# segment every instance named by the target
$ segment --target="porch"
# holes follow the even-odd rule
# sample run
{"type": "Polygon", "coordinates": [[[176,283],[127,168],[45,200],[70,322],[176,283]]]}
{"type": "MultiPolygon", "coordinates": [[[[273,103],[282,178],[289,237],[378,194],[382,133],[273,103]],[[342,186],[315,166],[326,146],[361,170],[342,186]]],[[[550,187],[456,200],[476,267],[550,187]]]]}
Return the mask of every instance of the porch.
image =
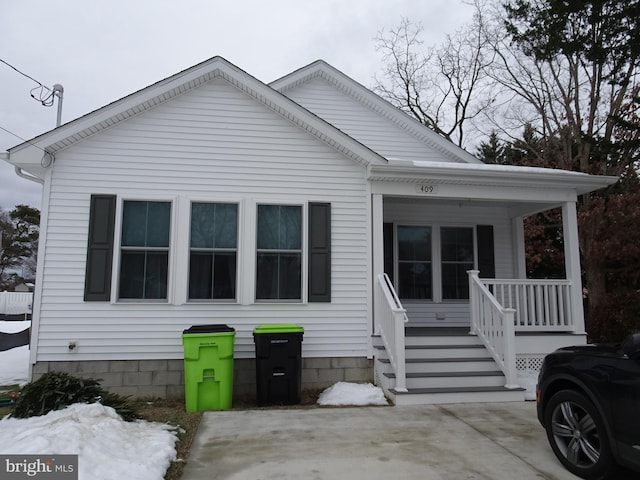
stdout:
{"type": "Polygon", "coordinates": [[[572,283],[566,280],[496,279],[480,279],[476,269],[468,272],[469,282],[469,327],[411,327],[407,314],[388,276],[382,273],[376,278],[375,310],[380,321],[378,330],[373,338],[374,350],[374,375],[377,383],[395,404],[418,404],[517,401],[525,401],[525,392],[518,382],[518,372],[537,372],[545,355],[562,345],[586,343],[581,310],[575,315],[572,299],[572,283]]]}
{"type": "Polygon", "coordinates": [[[544,356],[559,347],[586,342],[583,308],[576,205],[578,193],[592,189],[581,184],[574,189],[560,188],[560,180],[584,182],[588,178],[563,172],[534,171],[544,176],[538,186],[524,180],[534,170],[506,169],[493,172],[490,166],[455,166],[455,179],[425,164],[425,175],[416,175],[413,170],[391,165],[383,169],[387,175],[371,175],[375,182],[372,189],[373,335],[374,376],[389,398],[397,404],[412,404],[511,401],[524,401],[524,391],[518,383],[518,372],[537,372],[544,356]],[[560,208],[564,255],[564,279],[527,279],[524,220],[529,215],[560,208]]]}

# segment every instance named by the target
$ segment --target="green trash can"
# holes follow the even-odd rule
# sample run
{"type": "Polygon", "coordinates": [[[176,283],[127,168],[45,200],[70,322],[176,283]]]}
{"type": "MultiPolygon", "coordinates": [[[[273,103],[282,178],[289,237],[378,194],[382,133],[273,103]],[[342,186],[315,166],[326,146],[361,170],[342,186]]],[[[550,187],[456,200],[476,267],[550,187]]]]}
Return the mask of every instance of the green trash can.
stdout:
{"type": "Polygon", "coordinates": [[[184,349],[185,394],[186,410],[190,412],[208,410],[223,410],[231,408],[233,389],[233,364],[235,329],[226,325],[197,325],[183,331],[182,338],[184,349]]]}
{"type": "Polygon", "coordinates": [[[257,402],[259,406],[289,404],[298,404],[301,400],[301,343],[303,338],[304,328],[296,324],[266,324],[255,328],[253,332],[256,356],[256,374],[257,402]]]}

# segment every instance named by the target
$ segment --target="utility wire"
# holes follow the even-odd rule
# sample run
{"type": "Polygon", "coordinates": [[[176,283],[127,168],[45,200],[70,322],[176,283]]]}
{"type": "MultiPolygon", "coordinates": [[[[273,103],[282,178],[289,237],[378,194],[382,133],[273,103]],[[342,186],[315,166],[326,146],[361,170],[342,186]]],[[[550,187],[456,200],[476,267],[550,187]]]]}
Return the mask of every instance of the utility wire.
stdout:
{"type": "Polygon", "coordinates": [[[0,62],[6,65],[21,75],[29,79],[38,84],[38,87],[34,87],[30,92],[31,97],[40,102],[44,106],[51,107],[54,103],[54,91],[34,78],[15,67],[4,60],[0,58],[0,62]],[[38,96],[33,93],[39,90],[38,96]]]}
{"type": "Polygon", "coordinates": [[[32,77],[26,74],[4,60],[0,58],[0,61],[20,74],[31,80],[39,85],[39,86],[47,88],[46,86],[32,77]]]}
{"type": "Polygon", "coordinates": [[[11,135],[23,141],[23,142],[27,142],[29,141],[25,139],[19,135],[14,133],[11,131],[1,126],[0,125],[0,130],[2,130],[11,135]]]}
{"type": "Polygon", "coordinates": [[[24,142],[29,144],[42,151],[46,154],[50,154],[50,152],[48,152],[44,149],[36,145],[30,141],[24,138],[17,134],[16,134],[9,130],[1,126],[0,125],[0,130],[2,130],[7,133],[23,141],[24,142]]]}

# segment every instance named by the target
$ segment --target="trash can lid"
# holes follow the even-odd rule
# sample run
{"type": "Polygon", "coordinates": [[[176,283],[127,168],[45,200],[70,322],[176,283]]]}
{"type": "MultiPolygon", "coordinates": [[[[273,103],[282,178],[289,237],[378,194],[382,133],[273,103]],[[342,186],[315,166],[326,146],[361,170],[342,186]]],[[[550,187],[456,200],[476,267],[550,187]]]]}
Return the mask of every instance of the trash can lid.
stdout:
{"type": "Polygon", "coordinates": [[[304,332],[304,328],[302,326],[295,324],[264,324],[255,328],[253,331],[254,334],[285,333],[299,333],[304,332]]]}
{"type": "Polygon", "coordinates": [[[193,334],[212,333],[229,332],[233,332],[236,330],[233,328],[223,324],[210,324],[208,325],[195,325],[183,331],[183,334],[193,334]]]}

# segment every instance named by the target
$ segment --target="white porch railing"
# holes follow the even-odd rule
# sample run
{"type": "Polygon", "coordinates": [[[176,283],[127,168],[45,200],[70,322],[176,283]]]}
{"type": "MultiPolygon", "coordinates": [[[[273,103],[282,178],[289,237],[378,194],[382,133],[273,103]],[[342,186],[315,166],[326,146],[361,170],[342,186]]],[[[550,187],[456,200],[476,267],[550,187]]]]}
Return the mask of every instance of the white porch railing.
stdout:
{"type": "Polygon", "coordinates": [[[27,314],[32,312],[33,292],[0,292],[0,314],[11,315],[27,314]]]}
{"type": "Polygon", "coordinates": [[[377,278],[375,295],[376,301],[376,317],[379,329],[379,333],[389,358],[391,365],[396,377],[395,391],[407,392],[406,381],[405,348],[405,324],[408,319],[406,313],[387,275],[381,273],[377,278]]]}
{"type": "Polygon", "coordinates": [[[484,278],[479,280],[491,292],[502,307],[515,309],[514,324],[516,331],[542,331],[546,332],[559,331],[575,331],[576,327],[571,307],[571,282],[567,280],[508,279],[488,279],[484,278]]]}
{"type": "Polygon", "coordinates": [[[516,311],[512,308],[505,308],[499,303],[491,292],[478,277],[479,271],[473,270],[468,272],[470,284],[471,333],[479,337],[505,375],[505,388],[518,388],[516,366],[514,316],[516,311]]]}

